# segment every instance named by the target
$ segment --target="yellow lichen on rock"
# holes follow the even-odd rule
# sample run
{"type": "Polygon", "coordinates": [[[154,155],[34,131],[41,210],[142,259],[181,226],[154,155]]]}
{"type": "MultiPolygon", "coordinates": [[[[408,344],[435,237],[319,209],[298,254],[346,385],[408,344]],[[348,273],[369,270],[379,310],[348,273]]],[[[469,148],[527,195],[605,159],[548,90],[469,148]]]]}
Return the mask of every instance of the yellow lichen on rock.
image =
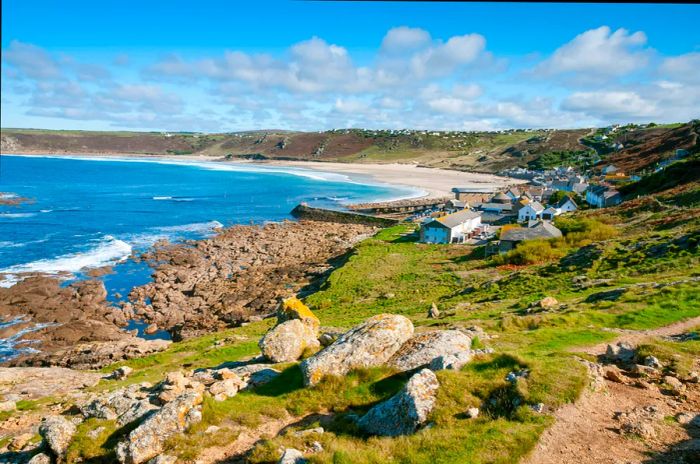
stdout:
{"type": "Polygon", "coordinates": [[[320,326],[320,321],[304,303],[296,297],[293,296],[282,301],[278,315],[278,323],[294,319],[298,319],[306,323],[316,327],[320,326]]]}

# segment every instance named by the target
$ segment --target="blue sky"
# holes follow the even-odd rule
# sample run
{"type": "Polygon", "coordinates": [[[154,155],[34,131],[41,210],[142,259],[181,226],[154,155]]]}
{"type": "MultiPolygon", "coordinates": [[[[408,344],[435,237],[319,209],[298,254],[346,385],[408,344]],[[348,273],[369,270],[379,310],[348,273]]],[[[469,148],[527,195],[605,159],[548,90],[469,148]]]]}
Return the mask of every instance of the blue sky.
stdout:
{"type": "Polygon", "coordinates": [[[300,1],[232,2],[33,1],[5,0],[2,14],[2,126],[74,129],[182,130],[225,131],[270,128],[314,130],[342,127],[459,129],[474,130],[520,127],[580,127],[628,121],[678,122],[700,116],[700,5],[631,5],[491,3],[309,2],[300,1]]]}

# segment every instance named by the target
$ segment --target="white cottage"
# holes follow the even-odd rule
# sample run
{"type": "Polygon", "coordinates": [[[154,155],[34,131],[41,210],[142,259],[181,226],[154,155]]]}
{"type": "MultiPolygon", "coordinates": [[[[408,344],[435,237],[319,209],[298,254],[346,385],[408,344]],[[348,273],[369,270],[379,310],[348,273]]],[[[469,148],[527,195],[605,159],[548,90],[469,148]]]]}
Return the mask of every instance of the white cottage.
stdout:
{"type": "Polygon", "coordinates": [[[428,221],[421,226],[420,235],[421,242],[426,243],[445,243],[462,242],[468,235],[481,226],[481,212],[467,210],[464,210],[428,221]]]}
{"type": "Polygon", "coordinates": [[[537,201],[532,201],[527,204],[518,210],[518,222],[524,222],[532,220],[540,219],[542,214],[545,209],[542,204],[537,201]]]}

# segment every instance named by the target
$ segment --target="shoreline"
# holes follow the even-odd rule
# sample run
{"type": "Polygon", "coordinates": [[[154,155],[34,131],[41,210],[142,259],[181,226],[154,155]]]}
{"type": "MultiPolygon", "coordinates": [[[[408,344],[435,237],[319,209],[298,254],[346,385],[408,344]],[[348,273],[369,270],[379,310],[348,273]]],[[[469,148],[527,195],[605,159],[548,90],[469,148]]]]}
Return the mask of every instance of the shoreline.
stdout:
{"type": "Polygon", "coordinates": [[[527,182],[523,180],[505,177],[492,174],[424,167],[414,164],[392,163],[343,163],[327,161],[305,161],[269,160],[259,161],[238,159],[234,160],[227,160],[220,157],[197,155],[160,155],[113,153],[90,154],[82,153],[56,153],[22,152],[20,153],[2,153],[9,156],[31,156],[55,158],[80,158],[96,160],[102,159],[155,161],[192,163],[203,162],[246,167],[273,168],[269,170],[279,172],[281,168],[290,168],[296,171],[281,171],[293,175],[302,171],[339,175],[345,177],[347,182],[415,190],[414,194],[375,200],[383,202],[398,201],[419,198],[440,198],[453,195],[451,188],[456,187],[481,187],[498,189],[527,182]]]}

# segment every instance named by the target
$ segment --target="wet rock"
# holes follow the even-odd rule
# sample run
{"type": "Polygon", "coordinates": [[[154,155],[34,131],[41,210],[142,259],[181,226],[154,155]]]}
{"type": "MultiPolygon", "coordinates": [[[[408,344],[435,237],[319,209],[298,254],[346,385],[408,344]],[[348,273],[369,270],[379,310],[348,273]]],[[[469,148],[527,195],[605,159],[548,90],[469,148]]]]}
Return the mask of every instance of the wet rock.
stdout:
{"type": "Polygon", "coordinates": [[[343,375],[355,368],[363,368],[383,365],[413,334],[413,325],[409,319],[399,315],[381,314],[371,318],[347,332],[331,345],[315,355],[303,361],[301,365],[305,385],[313,385],[317,383],[326,375],[343,375]]]}
{"type": "Polygon", "coordinates": [[[439,383],[434,373],[427,369],[423,369],[411,377],[405,387],[394,396],[370,409],[358,422],[358,426],[363,430],[373,435],[388,436],[395,436],[412,434],[427,421],[428,416],[435,406],[437,392],[439,387],[439,383]]]}
{"type": "Polygon", "coordinates": [[[303,454],[299,450],[292,448],[288,448],[284,450],[284,451],[278,463],[279,464],[305,464],[307,461],[303,458],[303,454]]]}
{"type": "Polygon", "coordinates": [[[117,457],[122,464],[139,464],[147,461],[159,455],[163,450],[163,443],[175,434],[185,431],[192,423],[188,421],[196,417],[190,414],[191,410],[197,407],[202,401],[202,393],[194,392],[188,392],[174,399],[165,405],[159,410],[151,415],[140,425],[130,433],[125,441],[120,442],[117,448],[117,457]]]}
{"type": "Polygon", "coordinates": [[[436,357],[451,355],[464,352],[469,350],[471,346],[471,339],[461,332],[457,330],[442,330],[419,333],[415,335],[401,346],[401,347],[390,359],[387,363],[389,366],[402,371],[408,371],[421,367],[428,366],[436,357]]]}
{"type": "Polygon", "coordinates": [[[281,323],[266,333],[264,337],[260,340],[259,346],[264,356],[271,361],[276,363],[296,361],[308,350],[314,350],[321,346],[317,338],[317,334],[312,327],[298,319],[292,319],[281,323]]]}
{"type": "Polygon", "coordinates": [[[39,428],[39,432],[53,454],[58,457],[63,457],[68,447],[76,430],[76,426],[69,420],[61,416],[48,416],[43,418],[39,428]]]}

